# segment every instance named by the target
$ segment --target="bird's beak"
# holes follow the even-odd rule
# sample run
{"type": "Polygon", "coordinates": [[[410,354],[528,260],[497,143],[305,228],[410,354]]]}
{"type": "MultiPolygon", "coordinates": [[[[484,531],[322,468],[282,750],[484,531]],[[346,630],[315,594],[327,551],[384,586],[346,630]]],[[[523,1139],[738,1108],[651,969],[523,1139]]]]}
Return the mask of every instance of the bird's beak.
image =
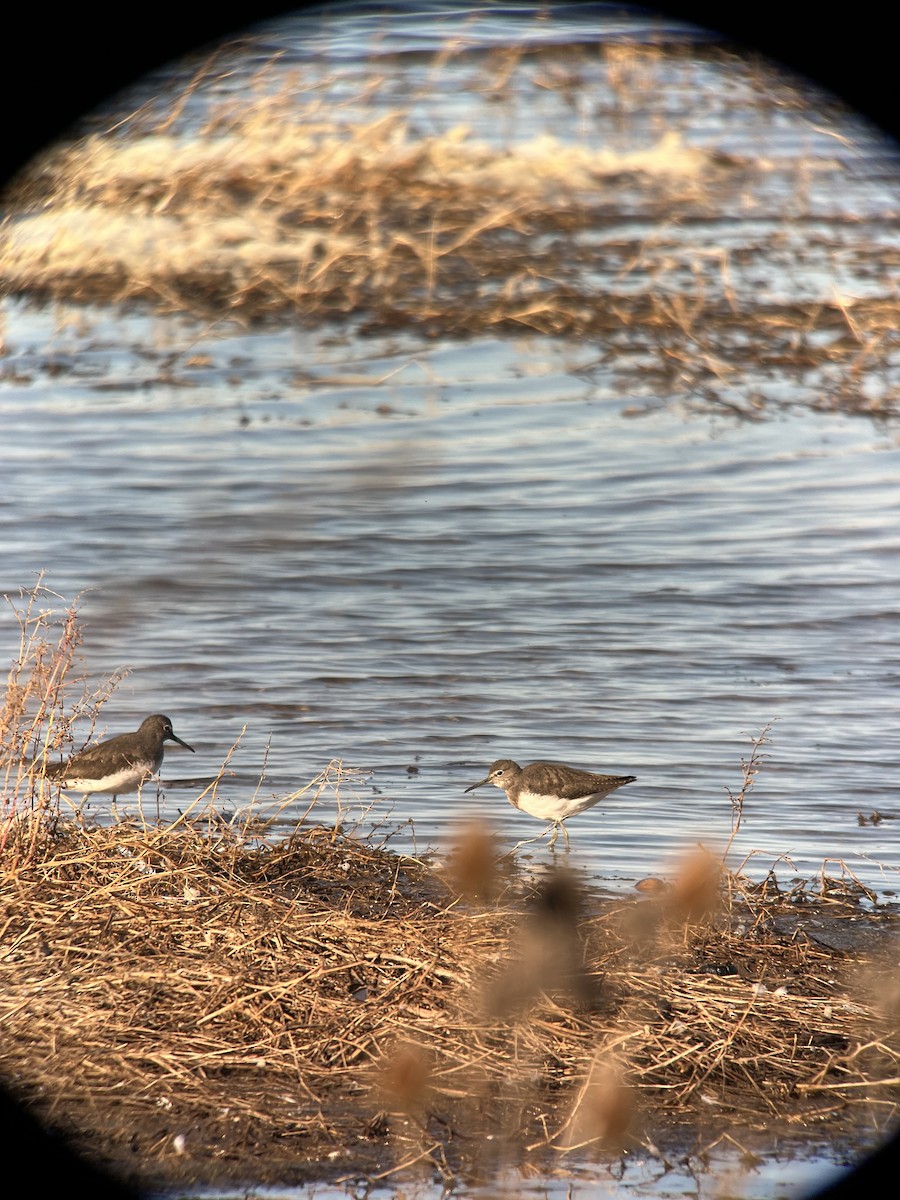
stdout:
{"type": "Polygon", "coordinates": [[[480,787],[489,782],[490,782],[490,775],[482,780],[469,786],[464,789],[465,793],[467,793],[480,787]]]}
{"type": "Polygon", "coordinates": [[[191,752],[195,752],[193,747],[192,747],[172,732],[169,736],[169,740],[172,740],[180,744],[191,752]]]}

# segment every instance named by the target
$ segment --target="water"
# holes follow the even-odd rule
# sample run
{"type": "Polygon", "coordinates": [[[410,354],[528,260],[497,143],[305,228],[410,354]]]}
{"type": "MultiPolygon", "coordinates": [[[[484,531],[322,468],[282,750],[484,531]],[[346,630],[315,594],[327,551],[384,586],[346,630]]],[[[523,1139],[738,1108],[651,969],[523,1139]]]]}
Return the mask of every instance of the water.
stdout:
{"type": "MultiPolygon", "coordinates": [[[[809,1188],[825,1188],[846,1175],[846,1164],[839,1169],[823,1160],[811,1167],[809,1163],[798,1163],[775,1154],[765,1160],[757,1159],[752,1167],[736,1168],[732,1157],[713,1150],[707,1163],[692,1158],[662,1167],[658,1159],[640,1152],[606,1169],[581,1170],[576,1167],[560,1168],[556,1178],[538,1179],[513,1171],[503,1173],[489,1185],[466,1188],[467,1200],[557,1200],[604,1200],[608,1197],[626,1197],[630,1200],[693,1197],[706,1200],[726,1195],[734,1200],[778,1200],[791,1195],[809,1195],[809,1188]]],[[[207,1200],[328,1200],[346,1200],[347,1195],[359,1195],[342,1186],[316,1185],[300,1188],[253,1188],[248,1190],[198,1193],[207,1200]]],[[[438,1195],[435,1185],[406,1181],[400,1194],[406,1200],[421,1200],[438,1195]]],[[[363,1186],[372,1200],[399,1195],[394,1189],[363,1186]]]]}
{"type": "MultiPolygon", "coordinates": [[[[139,310],[6,300],[0,400],[4,488],[0,494],[0,591],[14,599],[42,577],[64,599],[80,598],[86,668],[93,683],[127,668],[97,731],[120,732],[163,710],[197,755],[167,752],[160,815],[184,809],[238,741],[218,802],[225,811],[293,794],[334,758],[358,770],[339,798],[365,829],[375,821],[399,851],[443,851],[460,821],[485,816],[509,845],[542,829],[492,789],[464,794],[495,757],[550,758],[638,779],[569,824],[574,858],[592,880],[625,891],[647,874],[666,871],[684,846],[725,841],[753,738],[768,737],[730,861],[758,879],[774,865],[784,880],[850,873],[885,898],[898,887],[896,712],[900,661],[898,429],[877,407],[896,387],[897,358],[852,363],[852,389],[877,415],[843,412],[846,360],[790,364],[738,327],[722,347],[706,342],[702,316],[669,376],[659,369],[652,332],[639,324],[585,337],[502,334],[361,333],[357,317],[318,329],[290,320],[250,329],[139,310]]],[[[578,57],[574,99],[540,84],[573,26],[469,20],[462,53],[437,70],[431,56],[446,40],[443,24],[390,27],[374,15],[338,28],[278,24],[237,59],[237,71],[191,97],[182,119],[189,132],[279,49],[352,122],[405,104],[426,134],[466,121],[497,147],[544,132],[577,145],[585,136],[621,147],[653,141],[674,122],[687,142],[766,163],[753,177],[723,184],[723,211],[661,228],[638,179],[617,184],[618,223],[573,232],[578,247],[600,246],[599,260],[572,255],[571,277],[588,276],[602,303],[641,289],[672,295],[700,261],[705,295],[755,295],[762,315],[806,300],[895,296],[896,154],[857,122],[804,108],[763,109],[749,82],[707,61],[666,63],[633,112],[620,112],[595,57],[578,57]],[[497,98],[472,86],[497,71],[484,57],[524,33],[540,51],[497,98]],[[358,98],[374,66],[386,76],[384,90],[358,98]]],[[[10,611],[0,621],[0,657],[16,656],[19,629],[10,611]]],[[[318,817],[334,820],[337,803],[324,797],[318,817]]],[[[286,829],[305,808],[285,811],[286,829]]],[[[773,323],[773,344],[790,341],[773,323]]]]}
{"type": "MultiPolygon", "coordinates": [[[[213,771],[247,725],[222,802],[239,807],[255,792],[265,765],[262,795],[291,794],[334,757],[372,773],[356,787],[362,805],[377,798],[379,815],[414,823],[397,845],[438,848],[456,818],[488,816],[507,839],[541,832],[494,790],[462,794],[495,757],[553,758],[639,779],[572,823],[575,851],[597,877],[626,885],[664,866],[672,851],[693,841],[726,838],[750,740],[772,726],[735,854],[758,851],[757,873],[785,854],[802,876],[838,859],[877,891],[891,890],[899,861],[893,824],[859,825],[857,814],[892,810],[894,696],[900,617],[895,609],[898,538],[897,446],[893,434],[854,417],[800,413],[754,423],[684,416],[671,406],[623,420],[623,401],[580,373],[592,351],[535,338],[399,349],[348,363],[348,348],[288,332],[264,338],[267,369],[243,386],[223,389],[224,364],[198,380],[159,381],[153,343],[159,322],[90,312],[78,332],[95,346],[69,378],[41,379],[40,361],[58,314],[15,311],[11,325],[20,369],[37,372],[29,384],[4,389],[0,403],[18,486],[3,505],[4,593],[13,594],[44,568],[48,585],[68,598],[81,593],[87,665],[96,679],[122,666],[131,673],[103,714],[112,731],[135,726],[144,712],[165,710],[199,753],[186,769],[213,771]],[[143,377],[123,381],[122,346],[147,344],[143,377]],[[277,377],[298,361],[324,381],[281,390],[277,377]],[[369,374],[371,386],[339,379],[369,374]]],[[[246,338],[216,340],[218,362],[240,358],[246,338]]],[[[172,749],[163,777],[184,775],[183,759],[172,749]]],[[[185,805],[185,791],[168,788],[163,811],[185,805]]]]}

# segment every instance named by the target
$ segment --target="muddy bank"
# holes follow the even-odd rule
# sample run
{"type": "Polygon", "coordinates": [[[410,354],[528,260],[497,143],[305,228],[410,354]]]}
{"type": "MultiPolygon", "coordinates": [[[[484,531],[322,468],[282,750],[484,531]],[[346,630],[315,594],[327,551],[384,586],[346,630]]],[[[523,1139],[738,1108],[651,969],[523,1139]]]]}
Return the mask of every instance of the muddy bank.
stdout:
{"type": "Polygon", "coordinates": [[[889,954],[896,951],[897,914],[838,884],[821,895],[748,886],[718,872],[698,882],[695,865],[665,888],[631,899],[594,895],[563,867],[539,879],[526,877],[481,834],[470,833],[440,870],[313,824],[280,841],[250,823],[238,829],[212,817],[166,829],[125,822],[102,829],[44,815],[8,826],[3,858],[2,1075],[7,1086],[92,1161],[143,1187],[292,1183],[310,1179],[382,1179],[412,1167],[450,1179],[480,1177],[501,1165],[528,1164],[558,1171],[594,1152],[612,1156],[640,1148],[663,1156],[727,1137],[749,1152],[763,1133],[852,1143],[860,1155],[896,1124],[900,1044],[889,954]]]}

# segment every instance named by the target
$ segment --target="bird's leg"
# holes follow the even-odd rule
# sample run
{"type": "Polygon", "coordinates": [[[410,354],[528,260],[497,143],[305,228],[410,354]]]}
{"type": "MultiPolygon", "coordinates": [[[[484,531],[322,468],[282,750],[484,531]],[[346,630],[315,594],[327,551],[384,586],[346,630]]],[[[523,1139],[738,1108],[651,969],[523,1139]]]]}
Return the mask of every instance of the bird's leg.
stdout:
{"type": "Polygon", "coordinates": [[[545,836],[546,830],[537,836],[519,841],[508,854],[513,854],[521,848],[521,847],[532,844],[545,836]]]}
{"type": "Polygon", "coordinates": [[[142,824],[146,829],[146,820],[144,815],[142,798],[143,796],[143,788],[145,780],[142,779],[138,784],[137,791],[137,805],[138,813],[142,824]]]}
{"type": "Polygon", "coordinates": [[[567,850],[569,846],[568,835],[564,825],[560,822],[552,822],[542,833],[531,838],[521,840],[512,849],[509,853],[513,854],[524,846],[529,845],[541,840],[552,830],[552,834],[548,846],[549,850],[553,848],[561,827],[565,838],[567,850]]]}

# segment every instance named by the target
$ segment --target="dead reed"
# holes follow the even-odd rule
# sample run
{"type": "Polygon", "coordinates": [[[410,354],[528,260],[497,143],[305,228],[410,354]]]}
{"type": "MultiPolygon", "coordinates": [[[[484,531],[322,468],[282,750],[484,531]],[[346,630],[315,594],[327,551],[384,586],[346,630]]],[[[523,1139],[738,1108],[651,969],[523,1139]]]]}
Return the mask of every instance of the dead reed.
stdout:
{"type": "MultiPolygon", "coordinates": [[[[177,123],[186,101],[207,86],[203,71],[174,97],[155,97],[130,116],[111,115],[110,128],[49,151],[12,189],[0,233],[0,292],[89,303],[139,302],[166,312],[188,312],[203,320],[334,322],[352,317],[359,333],[409,328],[430,337],[532,333],[594,338],[609,351],[641,354],[647,379],[699,406],[757,419],[765,399],[741,393],[741,371],[764,355],[767,366],[805,381],[810,404],[883,416],[896,409],[891,388],[873,389],[867,381],[889,375],[896,352],[897,300],[888,286],[882,296],[849,298],[834,291],[807,299],[775,285],[772,297],[735,283],[735,271],[767,279],[773,242],[804,244],[809,180],[842,179],[835,163],[800,163],[788,210],[771,215],[768,199],[752,199],[772,165],[700,149],[663,126],[655,144],[616,149],[593,138],[520,137],[499,150],[461,128],[423,137],[408,113],[368,105],[388,83],[377,71],[344,105],[327,106],[319,88],[278,68],[276,59],[229,109],[221,106],[187,136],[177,123]],[[751,219],[754,203],[777,231],[761,245],[755,232],[737,247],[684,238],[685,225],[731,222],[736,211],[751,219]]],[[[605,48],[604,66],[613,104],[603,128],[610,131],[677,71],[686,97],[691,95],[692,66],[684,47],[618,45],[605,48]]],[[[797,93],[777,74],[730,59],[731,86],[774,109],[799,105],[797,93]]],[[[516,76],[534,67],[521,52],[492,59],[477,83],[484,95],[515,108],[516,76]]],[[[577,94],[580,68],[575,54],[568,69],[545,67],[539,86],[577,94]]],[[[871,244],[872,272],[885,270],[884,244],[871,244]]],[[[836,233],[834,255],[849,253],[836,233]]],[[[436,73],[454,49],[436,57],[436,73]]]]}
{"type": "Polygon", "coordinates": [[[34,765],[70,754],[74,748],[70,728],[72,721],[89,719],[89,739],[101,707],[123,676],[116,674],[92,692],[80,667],[77,651],[83,637],[78,620],[78,602],[68,603],[44,585],[42,575],[33,589],[21,592],[18,605],[5,598],[19,626],[19,651],[9,670],[3,707],[0,711],[0,778],[2,782],[2,805],[0,809],[0,850],[4,847],[14,823],[30,812],[42,819],[27,823],[31,837],[38,835],[43,823],[58,816],[60,798],[57,790],[56,796],[34,765]]]}
{"type": "MultiPolygon", "coordinates": [[[[564,869],[533,879],[501,856],[485,831],[467,831],[439,870],[317,821],[315,805],[287,838],[254,813],[228,823],[207,803],[170,825],[125,821],[98,827],[43,801],[32,808],[20,793],[5,818],[0,868],[2,1079],[42,1117],[94,1159],[144,1186],[295,1182],[311,1178],[376,1180],[417,1171],[451,1180],[514,1164],[564,1164],[588,1150],[614,1156],[637,1144],[661,1155],[727,1138],[747,1147],[771,1127],[873,1143],[896,1123],[900,1093],[900,1048],[895,985],[896,913],[869,910],[865,895],[835,879],[782,895],[773,879],[754,887],[711,855],[700,855],[652,892],[602,901],[564,869]]],[[[78,635],[75,613],[65,609],[46,649],[23,633],[32,655],[14,669],[3,720],[20,745],[43,735],[16,714],[52,711],[78,635]]],[[[29,597],[22,608],[23,631],[33,631],[39,597],[29,597]]],[[[744,769],[747,787],[758,764],[759,739],[744,769]]],[[[36,625],[50,635],[47,610],[36,625]]]]}

